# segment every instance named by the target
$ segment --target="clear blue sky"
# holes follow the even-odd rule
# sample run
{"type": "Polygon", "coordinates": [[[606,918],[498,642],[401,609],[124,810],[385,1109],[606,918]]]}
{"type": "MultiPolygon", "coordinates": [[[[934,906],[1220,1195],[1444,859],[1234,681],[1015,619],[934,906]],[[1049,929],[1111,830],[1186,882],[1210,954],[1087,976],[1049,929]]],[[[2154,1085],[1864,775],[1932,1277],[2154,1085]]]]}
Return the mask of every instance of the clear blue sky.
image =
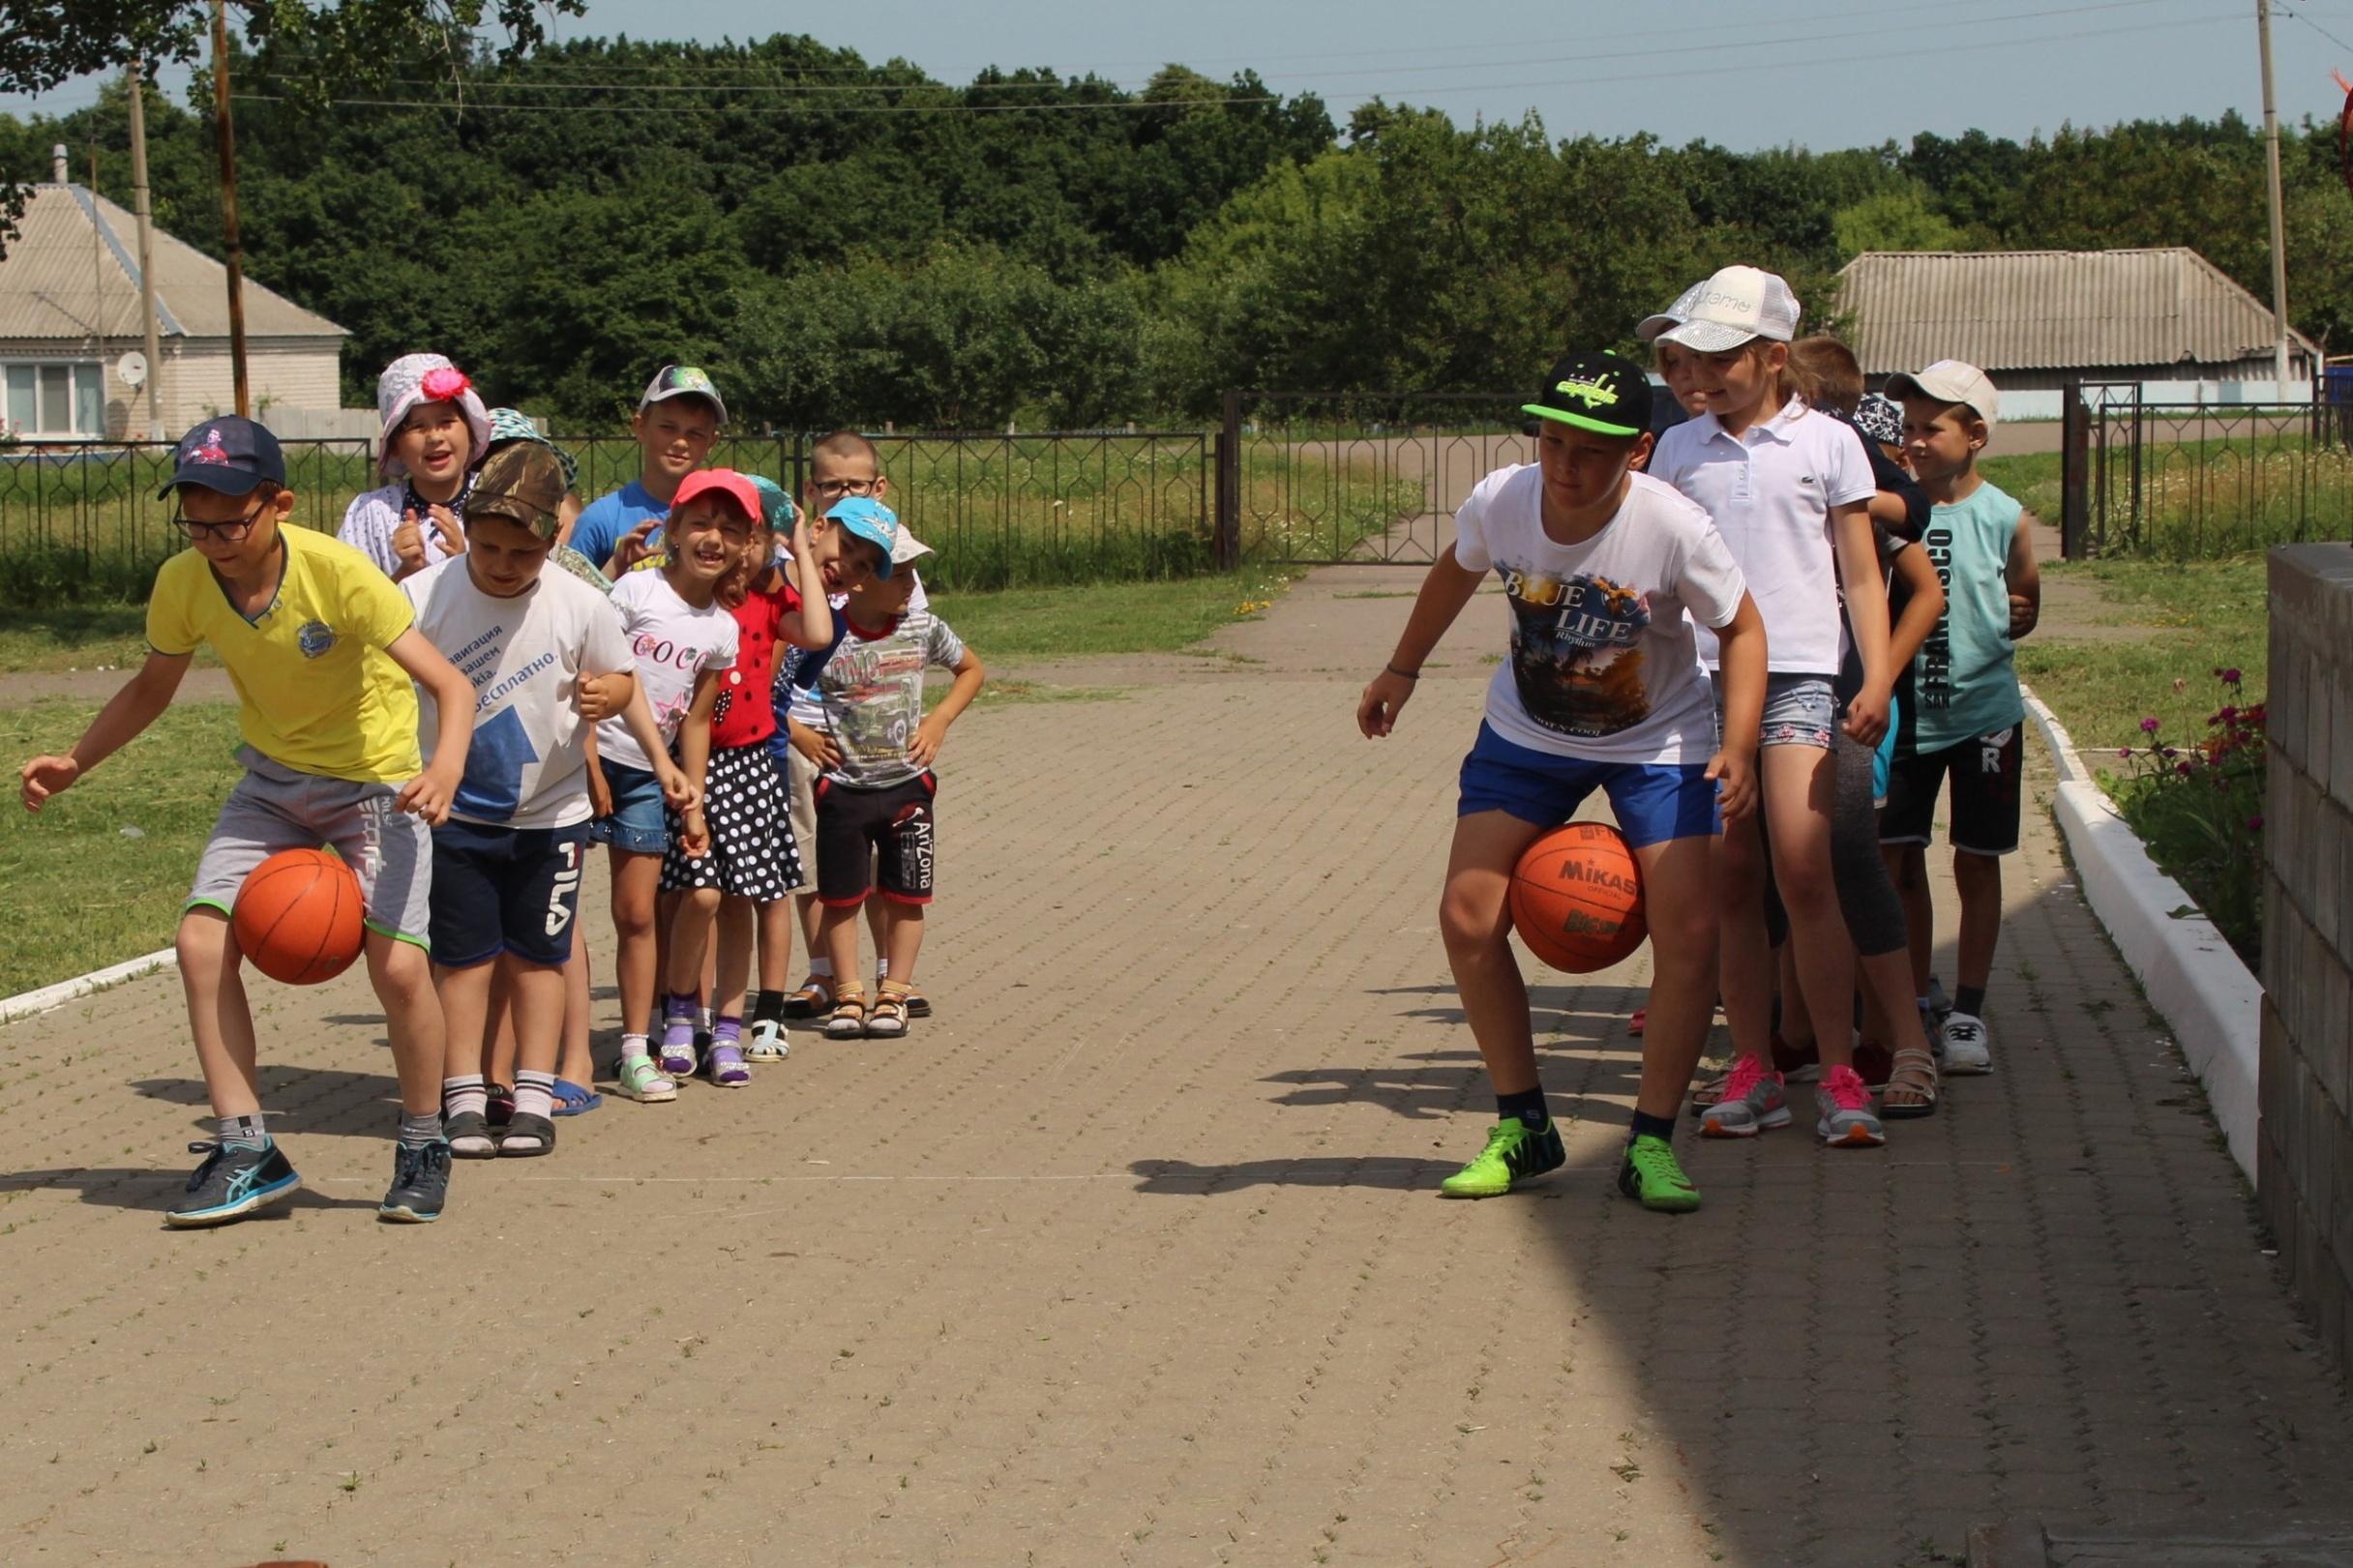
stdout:
{"type": "MultiPolygon", "coordinates": [[[[1673,143],[1702,137],[1742,150],[1791,143],[1823,149],[1975,129],[2018,138],[2070,122],[2097,126],[2131,118],[2215,117],[2230,107],[2258,120],[2260,96],[2253,5],[2243,0],[1695,0],[1646,8],[1472,0],[1198,0],[1187,5],[1085,6],[1042,0],[872,0],[827,7],[670,0],[658,10],[660,35],[710,41],[803,30],[877,61],[903,55],[941,80],[963,83],[985,66],[1044,66],[1139,84],[1161,63],[1176,60],[1220,77],[1252,66],[1278,91],[1322,93],[1338,122],[1368,96],[1441,107],[1463,123],[1537,112],[1553,135],[1653,133],[1673,143]]],[[[2278,96],[2283,122],[2335,118],[2344,101],[2329,71],[2353,74],[2353,0],[2273,0],[2278,96]]],[[[623,31],[651,37],[645,5],[595,0],[586,18],[557,18],[559,38],[623,31]]],[[[62,86],[36,106],[70,109],[96,96],[87,80],[62,86]]],[[[22,112],[29,101],[0,98],[0,108],[22,112]]]]}

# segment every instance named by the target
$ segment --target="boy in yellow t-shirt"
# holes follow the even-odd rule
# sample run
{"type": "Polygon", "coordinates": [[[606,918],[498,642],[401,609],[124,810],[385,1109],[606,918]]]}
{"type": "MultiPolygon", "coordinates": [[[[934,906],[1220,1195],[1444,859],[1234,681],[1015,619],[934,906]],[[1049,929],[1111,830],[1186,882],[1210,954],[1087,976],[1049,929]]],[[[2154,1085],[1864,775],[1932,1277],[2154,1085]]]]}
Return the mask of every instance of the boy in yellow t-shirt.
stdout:
{"type": "Polygon", "coordinates": [[[194,545],[163,566],[148,606],[146,664],[92,722],[70,754],[37,756],[21,768],[22,801],[31,812],[142,732],[170,702],[199,643],[211,643],[240,695],[245,777],[232,790],[204,851],[175,942],[196,1047],[220,1133],[166,1222],[177,1228],[226,1224],[291,1196],[301,1179],[266,1133],[257,1090],[254,1031],[228,913],[246,875],[271,853],[328,843],[358,875],[366,906],[368,973],[385,1012],[403,1105],[393,1183],[378,1212],[388,1220],[434,1220],[445,1199],[451,1159],[439,1118],[444,1029],[426,957],[432,825],[443,821],[462,773],[475,706],[470,683],[414,628],[408,600],[357,549],[286,522],[294,504],[277,439],[251,420],[222,416],[193,429],[179,444],[165,496],[179,492],[173,522],[194,545]],[[435,696],[439,717],[433,766],[421,769],[415,679],[435,696]]]}

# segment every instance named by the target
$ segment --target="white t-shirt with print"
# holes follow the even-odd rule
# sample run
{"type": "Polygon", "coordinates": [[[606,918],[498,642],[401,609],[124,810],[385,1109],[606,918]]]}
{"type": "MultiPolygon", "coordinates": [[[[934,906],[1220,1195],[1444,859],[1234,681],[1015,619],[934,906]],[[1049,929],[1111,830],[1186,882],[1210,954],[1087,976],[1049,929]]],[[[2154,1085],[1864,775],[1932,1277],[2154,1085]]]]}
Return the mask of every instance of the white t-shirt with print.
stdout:
{"type": "MultiPolygon", "coordinates": [[[[1709,413],[1673,427],[1661,436],[1646,470],[1699,504],[1711,516],[1745,577],[1765,626],[1770,671],[1832,675],[1840,667],[1845,639],[1829,513],[1832,507],[1868,500],[1877,488],[1867,455],[1854,427],[1793,399],[1772,419],[1734,437],[1709,413]]],[[[1711,632],[1699,637],[1700,654],[1711,668],[1716,666],[1716,642],[1711,632]]]]}
{"type": "Polygon", "coordinates": [[[1501,738],[1536,751],[1603,762],[1704,763],[1716,750],[1712,695],[1695,657],[1693,622],[1719,628],[1736,617],[1744,588],[1742,574],[1705,513],[1671,488],[1641,473],[1631,474],[1625,501],[1599,532],[1579,545],[1557,544],[1542,528],[1540,467],[1524,464],[1500,470],[1481,481],[1456,515],[1456,560],[1468,570],[1496,572],[1503,581],[1511,615],[1511,654],[1489,685],[1485,720],[1501,738]]]}
{"type": "MultiPolygon", "coordinates": [[[[781,650],[776,691],[784,695],[789,719],[811,729],[821,727],[824,712],[814,675],[802,680],[793,678],[797,673],[820,668],[825,650],[792,650],[788,655],[781,650]]],[[[904,613],[911,615],[929,609],[929,597],[918,576],[913,584],[904,613]]],[[[845,614],[849,597],[846,592],[829,595],[829,606],[837,620],[845,614]]],[[[776,554],[789,575],[792,569],[789,553],[781,549],[776,554]]]]}
{"type": "MultiPolygon", "coordinates": [[[[732,614],[715,602],[697,610],[676,593],[662,571],[626,573],[615,585],[608,603],[618,611],[635,657],[638,678],[665,744],[673,742],[692,698],[697,677],[703,671],[731,668],[738,654],[738,626],[732,614]]],[[[650,772],[652,765],[618,713],[600,724],[596,737],[601,757],[622,765],[650,772]]]]}
{"type": "MultiPolygon", "coordinates": [[[[604,595],[565,572],[546,570],[533,587],[510,599],[481,592],[461,556],[428,568],[399,584],[415,609],[415,627],[469,679],[476,693],[474,731],[451,814],[467,820],[531,829],[567,827],[589,819],[591,809],[584,767],[588,725],[578,712],[579,679],[632,668],[629,641],[604,595]]],[[[439,724],[432,693],[420,687],[421,744],[430,762],[439,724]]]]}

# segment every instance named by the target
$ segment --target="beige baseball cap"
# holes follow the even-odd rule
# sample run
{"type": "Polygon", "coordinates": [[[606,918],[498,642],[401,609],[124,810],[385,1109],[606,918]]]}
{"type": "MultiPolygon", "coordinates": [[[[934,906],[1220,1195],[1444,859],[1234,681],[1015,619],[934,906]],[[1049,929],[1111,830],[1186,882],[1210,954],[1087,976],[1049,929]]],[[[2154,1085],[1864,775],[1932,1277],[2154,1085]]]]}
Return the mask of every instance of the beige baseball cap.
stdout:
{"type": "Polygon", "coordinates": [[[1666,311],[1644,318],[1635,330],[1640,340],[1667,340],[1704,353],[1729,351],[1759,338],[1785,342],[1794,340],[1802,308],[1783,278],[1751,266],[1730,266],[1687,289],[1666,311]]]}
{"type": "Polygon", "coordinates": [[[1885,395],[1898,400],[1908,396],[1920,396],[1950,403],[1965,404],[1974,410],[1990,429],[1998,421],[1998,392],[1984,371],[1965,362],[1951,359],[1937,361],[1917,373],[1895,373],[1885,385],[1885,395]]]}

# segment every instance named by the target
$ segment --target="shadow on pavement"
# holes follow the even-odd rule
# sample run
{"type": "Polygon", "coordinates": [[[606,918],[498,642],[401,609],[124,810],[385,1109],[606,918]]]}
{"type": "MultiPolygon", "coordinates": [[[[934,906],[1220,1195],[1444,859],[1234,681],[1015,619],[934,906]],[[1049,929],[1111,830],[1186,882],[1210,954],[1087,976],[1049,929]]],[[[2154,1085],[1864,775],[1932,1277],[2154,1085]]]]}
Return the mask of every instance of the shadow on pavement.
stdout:
{"type": "MultiPolygon", "coordinates": [[[[328,1134],[383,1139],[399,1116],[399,1081],[391,1075],[340,1070],[263,1065],[259,1070],[261,1103],[268,1109],[267,1123],[272,1134],[328,1134]]],[[[189,1107],[198,1111],[197,1126],[208,1136],[212,1128],[206,1085],[200,1078],[151,1078],[133,1081],[132,1087],[145,1098],[189,1107]]]]}
{"type": "MultiPolygon", "coordinates": [[[[0,1193],[30,1192],[56,1189],[76,1190],[84,1204],[134,1211],[152,1211],[160,1217],[186,1189],[187,1171],[181,1169],[119,1168],[64,1168],[0,1172],[0,1193]]],[[[247,1225],[282,1217],[295,1208],[341,1209],[375,1209],[376,1199],[335,1198],[307,1186],[296,1191],[286,1201],[273,1204],[238,1224],[247,1225]]]]}

